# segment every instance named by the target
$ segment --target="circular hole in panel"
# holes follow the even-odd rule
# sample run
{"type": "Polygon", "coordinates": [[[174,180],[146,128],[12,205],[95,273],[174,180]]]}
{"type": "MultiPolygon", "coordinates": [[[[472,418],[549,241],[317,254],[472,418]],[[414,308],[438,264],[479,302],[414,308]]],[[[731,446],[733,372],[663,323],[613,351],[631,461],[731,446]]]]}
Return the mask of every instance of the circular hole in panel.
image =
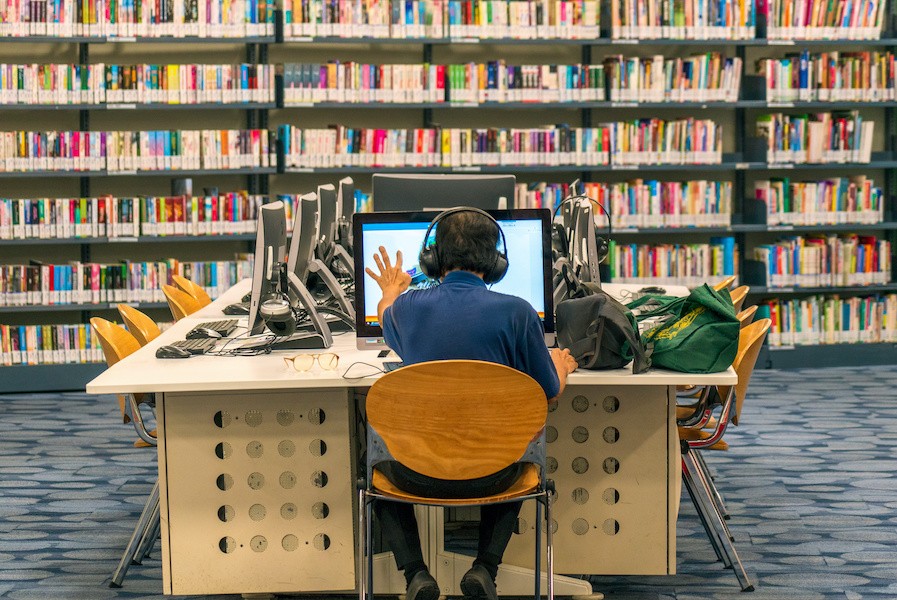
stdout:
{"type": "Polygon", "coordinates": [[[556,428],[552,426],[546,426],[546,443],[552,443],[556,441],[558,437],[558,432],[556,428]]]}
{"type": "Polygon", "coordinates": [[[572,403],[572,407],[575,412],[579,413],[583,413],[588,409],[589,405],[589,401],[586,397],[581,395],[578,395],[573,398],[572,403]]]}
{"type": "Polygon", "coordinates": [[[587,472],[589,468],[589,464],[587,459],[583,457],[576,457],[572,462],[572,468],[575,473],[580,474],[587,472]]]}
{"type": "Polygon", "coordinates": [[[307,419],[312,424],[321,424],[325,422],[326,415],[323,409],[318,408],[314,408],[309,411],[307,419]]]}
{"type": "Polygon", "coordinates": [[[315,487],[322,488],[326,486],[328,482],[328,477],[326,473],[322,471],[314,471],[311,476],[311,482],[315,487]]]}
{"type": "Polygon", "coordinates": [[[221,552],[227,554],[232,553],[236,548],[236,543],[233,538],[228,536],[229,537],[222,537],[219,541],[218,545],[221,552]]]}
{"type": "Polygon", "coordinates": [[[588,532],[589,528],[588,522],[582,518],[576,518],[572,523],[572,531],[577,535],[584,535],[588,532]]]}
{"type": "Polygon", "coordinates": [[[213,421],[216,426],[220,428],[226,428],[231,424],[233,420],[232,416],[229,412],[225,411],[217,411],[213,417],[213,421]]]}
{"type": "Polygon", "coordinates": [[[291,520],[296,517],[298,512],[297,507],[294,503],[286,503],[281,506],[280,513],[283,519],[287,520],[291,520]]]}
{"type": "MultiPolygon", "coordinates": [[[[551,519],[551,528],[552,534],[556,534],[558,530],[558,523],[555,519],[551,519]]],[[[544,521],[543,521],[541,525],[543,533],[546,532],[546,529],[544,521]]]]}
{"type": "Polygon", "coordinates": [[[282,540],[282,545],[283,549],[289,552],[295,551],[298,547],[299,544],[298,539],[294,534],[289,534],[284,536],[282,540]]]}
{"type": "Polygon", "coordinates": [[[216,480],[216,484],[219,489],[223,491],[226,491],[232,488],[234,484],[233,477],[229,474],[225,473],[219,475],[216,480]]]}
{"type": "Polygon", "coordinates": [[[227,522],[232,521],[235,517],[235,511],[233,507],[229,505],[224,505],[218,508],[218,516],[219,520],[223,522],[227,522]]]}
{"type": "Polygon", "coordinates": [[[619,462],[616,458],[612,457],[607,457],[603,462],[603,468],[606,473],[611,474],[616,474],[619,470],[619,462]]]}
{"type": "Polygon", "coordinates": [[[516,534],[525,534],[528,528],[528,524],[526,520],[522,518],[518,517],[516,522],[515,531],[516,534]]]}
{"type": "Polygon", "coordinates": [[[252,427],[256,427],[262,424],[263,418],[263,412],[255,410],[250,410],[245,413],[245,421],[248,426],[252,427]]]}
{"type": "Polygon", "coordinates": [[[260,490],[264,485],[264,475],[258,472],[253,472],[248,476],[247,481],[250,488],[254,490],[260,490]]]}
{"type": "Polygon", "coordinates": [[[556,458],[549,456],[546,460],[546,469],[548,473],[553,473],[557,471],[558,467],[558,462],[556,458]]]}
{"type": "Polygon", "coordinates": [[[614,396],[608,396],[604,398],[602,405],[605,411],[609,413],[614,413],[618,411],[620,406],[620,402],[618,398],[614,396]]]}
{"type": "Polygon", "coordinates": [[[329,537],[325,534],[317,534],[313,540],[313,546],[318,550],[322,551],[327,550],[330,546],[331,542],[329,537]]]}
{"type": "Polygon", "coordinates": [[[295,454],[295,443],[290,440],[282,440],[278,445],[278,452],[281,456],[286,458],[291,457],[295,454]]]}
{"type": "Polygon", "coordinates": [[[223,460],[232,457],[232,445],[226,442],[221,442],[216,445],[215,449],[215,453],[218,458],[223,460]]]}
{"type": "Polygon", "coordinates": [[[258,535],[253,537],[250,541],[250,546],[253,551],[258,552],[262,552],[266,550],[268,544],[267,540],[264,536],[258,535]]]}
{"type": "Polygon", "coordinates": [[[608,426],[603,431],[603,439],[608,443],[612,444],[617,442],[620,435],[619,431],[616,427],[608,426]]]}
{"type": "Polygon", "coordinates": [[[263,520],[266,516],[266,509],[264,505],[260,504],[253,504],[249,510],[249,514],[250,518],[254,521],[259,521],[263,520]]]}
{"type": "Polygon", "coordinates": [[[248,443],[246,447],[246,451],[247,455],[251,458],[260,458],[263,454],[263,445],[260,441],[254,440],[248,443]]]}
{"type": "Polygon", "coordinates": [[[297,479],[295,473],[290,471],[286,471],[281,474],[279,478],[279,482],[282,488],[287,489],[291,489],[296,485],[297,479]]]}
{"type": "Polygon", "coordinates": [[[579,443],[583,443],[587,441],[589,437],[589,432],[587,428],[583,426],[576,426],[572,431],[572,438],[575,442],[579,443]]]}
{"type": "Polygon", "coordinates": [[[551,403],[549,403],[547,412],[551,413],[557,410],[558,406],[559,405],[555,402],[551,403]]]}
{"type": "Polygon", "coordinates": [[[573,490],[572,494],[572,498],[575,503],[581,505],[586,503],[589,499],[589,493],[587,489],[580,487],[573,490]]]}
{"type": "Polygon", "coordinates": [[[309,446],[309,450],[312,455],[316,457],[323,456],[327,451],[327,445],[323,440],[317,439],[311,442],[309,446]]]}
{"type": "Polygon", "coordinates": [[[326,503],[322,502],[316,502],[312,507],[312,515],[317,519],[326,519],[329,515],[329,507],[326,503]]]}
{"type": "Polygon", "coordinates": [[[603,522],[602,528],[603,532],[608,535],[616,535],[619,531],[620,527],[619,522],[614,519],[608,519],[603,522]]]}
{"type": "Polygon", "coordinates": [[[619,502],[620,495],[618,490],[612,488],[608,488],[603,491],[602,497],[604,502],[609,505],[613,505],[619,502]]]}
{"type": "Polygon", "coordinates": [[[279,425],[283,426],[287,426],[293,423],[295,419],[295,412],[288,410],[281,410],[277,412],[276,419],[279,425]]]}

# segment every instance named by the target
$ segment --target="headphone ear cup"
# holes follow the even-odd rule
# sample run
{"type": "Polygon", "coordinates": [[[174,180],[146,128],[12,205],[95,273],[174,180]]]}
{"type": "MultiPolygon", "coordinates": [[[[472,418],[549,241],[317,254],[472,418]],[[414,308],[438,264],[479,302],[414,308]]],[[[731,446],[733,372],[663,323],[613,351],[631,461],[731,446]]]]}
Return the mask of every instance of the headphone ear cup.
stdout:
{"type": "Polygon", "coordinates": [[[427,277],[436,278],[440,276],[439,269],[439,262],[438,255],[434,247],[430,246],[421,250],[418,257],[418,262],[420,269],[427,277]]]}
{"type": "Polygon", "coordinates": [[[605,261],[608,256],[609,252],[609,245],[608,241],[604,238],[600,236],[596,236],[597,254],[598,262],[600,263],[605,261]]]}
{"type": "Polygon", "coordinates": [[[497,252],[497,257],[493,266],[489,273],[484,274],[484,282],[488,284],[493,284],[498,282],[506,275],[509,265],[509,263],[504,253],[497,252]]]}
{"type": "Polygon", "coordinates": [[[271,298],[260,304],[259,311],[268,329],[277,335],[282,336],[287,336],[293,334],[296,330],[297,322],[293,310],[288,301],[282,298],[271,298]]]}
{"type": "Polygon", "coordinates": [[[295,317],[291,314],[282,321],[267,321],[266,324],[269,330],[279,336],[289,336],[295,333],[297,323],[295,317]]]}

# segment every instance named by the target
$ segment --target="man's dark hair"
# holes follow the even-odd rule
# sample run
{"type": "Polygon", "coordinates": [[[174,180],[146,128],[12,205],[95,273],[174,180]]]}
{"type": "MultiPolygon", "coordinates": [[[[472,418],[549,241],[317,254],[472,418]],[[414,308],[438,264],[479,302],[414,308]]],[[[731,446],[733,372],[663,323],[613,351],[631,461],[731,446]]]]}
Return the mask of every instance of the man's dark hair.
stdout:
{"type": "Polygon", "coordinates": [[[473,212],[459,212],[447,216],[438,222],[436,229],[435,242],[441,269],[440,277],[448,272],[457,269],[478,273],[487,274],[492,270],[497,258],[498,229],[495,223],[486,216],[473,212]]]}

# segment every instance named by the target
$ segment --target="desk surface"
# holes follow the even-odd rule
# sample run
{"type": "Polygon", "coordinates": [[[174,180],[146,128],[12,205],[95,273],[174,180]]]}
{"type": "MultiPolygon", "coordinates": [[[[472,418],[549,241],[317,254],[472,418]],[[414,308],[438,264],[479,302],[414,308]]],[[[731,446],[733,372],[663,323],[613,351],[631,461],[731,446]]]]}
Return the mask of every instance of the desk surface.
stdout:
{"type": "MultiPolygon", "coordinates": [[[[156,348],[185,338],[186,333],[200,322],[227,317],[220,311],[228,304],[238,301],[249,289],[251,281],[247,279],[237,284],[209,306],[175,324],[156,339],[115,365],[87,384],[87,393],[134,393],[319,388],[368,387],[380,376],[383,360],[398,360],[394,355],[378,359],[376,351],[361,351],[356,349],[354,334],[334,335],[334,346],[328,350],[339,355],[340,363],[337,371],[323,371],[316,365],[311,372],[297,373],[281,359],[304,351],[276,351],[266,355],[252,356],[194,356],[188,359],[156,359],[156,348]]],[[[639,376],[626,369],[599,371],[577,371],[568,377],[568,386],[585,385],[730,385],[738,381],[731,367],[727,371],[713,374],[691,374],[655,369],[639,376]]],[[[303,352],[321,352],[316,349],[303,352]]]]}

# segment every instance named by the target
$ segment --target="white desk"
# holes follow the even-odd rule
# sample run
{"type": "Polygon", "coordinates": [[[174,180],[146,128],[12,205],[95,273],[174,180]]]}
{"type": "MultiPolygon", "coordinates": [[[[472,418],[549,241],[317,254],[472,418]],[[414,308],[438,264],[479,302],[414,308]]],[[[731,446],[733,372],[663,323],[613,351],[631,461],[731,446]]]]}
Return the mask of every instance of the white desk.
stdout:
{"type": "MultiPolygon", "coordinates": [[[[155,392],[157,396],[164,594],[347,592],[355,589],[356,561],[353,538],[356,470],[355,443],[359,423],[356,401],[378,376],[374,368],[357,365],[343,378],[346,368],[356,362],[381,364],[374,351],[357,351],[352,334],[336,336],[333,351],[341,357],[337,372],[296,373],[283,364],[284,351],[256,357],[199,356],[180,360],[156,360],[155,348],[179,339],[200,321],[221,317],[220,308],[242,297],[250,283],[244,280],[197,316],[182,320],[144,348],[115,365],[88,384],[88,393],[155,392]]],[[[558,491],[556,504],[555,568],[558,573],[623,574],[670,574],[675,572],[675,527],[679,497],[679,453],[675,420],[675,384],[734,384],[737,378],[731,369],[719,374],[697,375],[658,371],[636,376],[625,370],[573,373],[557,409],[549,414],[549,450],[558,491]]],[[[531,594],[534,508],[524,507],[519,528],[527,535],[514,535],[497,582],[501,595],[531,594]]],[[[446,594],[459,594],[457,583],[471,561],[443,551],[441,511],[431,509],[430,519],[421,519],[422,539],[431,570],[446,594]]],[[[377,592],[404,592],[404,582],[388,554],[377,559],[377,592]]],[[[589,594],[588,582],[559,577],[556,592],[562,595],[589,594]]]]}

